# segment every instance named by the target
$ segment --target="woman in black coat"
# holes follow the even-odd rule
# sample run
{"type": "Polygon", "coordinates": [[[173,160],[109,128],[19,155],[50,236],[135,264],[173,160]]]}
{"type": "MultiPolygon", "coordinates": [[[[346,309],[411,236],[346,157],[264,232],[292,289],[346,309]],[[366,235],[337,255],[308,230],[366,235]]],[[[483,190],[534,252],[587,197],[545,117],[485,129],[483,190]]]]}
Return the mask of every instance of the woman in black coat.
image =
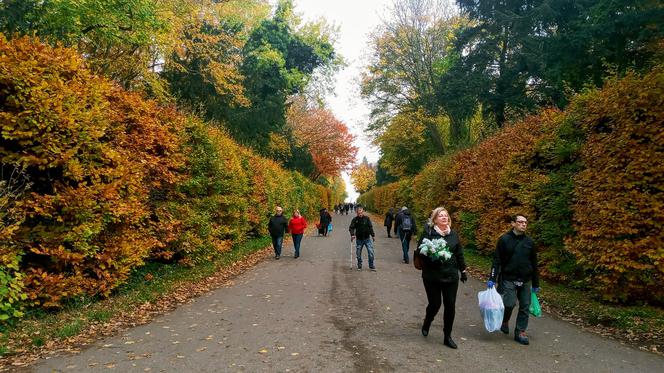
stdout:
{"type": "Polygon", "coordinates": [[[387,232],[388,238],[391,238],[391,234],[390,234],[392,226],[392,224],[394,220],[394,209],[390,208],[388,212],[387,212],[385,216],[384,225],[387,229],[387,232]]]}
{"type": "Polygon", "coordinates": [[[443,322],[444,336],[444,344],[456,350],[457,346],[451,337],[452,328],[455,316],[455,303],[459,280],[463,282],[467,281],[466,266],[458,234],[451,227],[451,219],[447,210],[442,207],[438,207],[432,211],[431,217],[420,238],[415,253],[422,261],[422,277],[428,300],[425,316],[421,331],[423,335],[427,336],[431,325],[442,304],[444,308],[443,322]],[[422,242],[425,238],[431,240],[444,239],[451,255],[448,260],[444,258],[433,259],[429,256],[420,254],[422,242]]]}

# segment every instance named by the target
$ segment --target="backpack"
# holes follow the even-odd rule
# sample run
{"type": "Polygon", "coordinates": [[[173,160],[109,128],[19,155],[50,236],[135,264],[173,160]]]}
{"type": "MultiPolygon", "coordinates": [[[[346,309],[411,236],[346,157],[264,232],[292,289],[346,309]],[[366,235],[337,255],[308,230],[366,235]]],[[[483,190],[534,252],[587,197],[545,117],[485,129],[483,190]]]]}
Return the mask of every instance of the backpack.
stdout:
{"type": "Polygon", "coordinates": [[[412,223],[411,216],[407,215],[403,215],[402,221],[400,226],[402,231],[406,232],[410,232],[412,229],[412,223]]]}

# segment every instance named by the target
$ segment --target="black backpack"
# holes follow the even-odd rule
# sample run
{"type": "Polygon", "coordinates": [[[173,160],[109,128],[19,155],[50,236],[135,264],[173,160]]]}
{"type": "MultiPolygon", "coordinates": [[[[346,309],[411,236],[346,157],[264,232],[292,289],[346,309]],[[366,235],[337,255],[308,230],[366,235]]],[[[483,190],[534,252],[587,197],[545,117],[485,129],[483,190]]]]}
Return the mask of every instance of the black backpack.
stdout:
{"type": "Polygon", "coordinates": [[[412,228],[412,219],[410,215],[406,215],[404,214],[402,219],[401,226],[400,226],[402,231],[407,232],[411,232],[412,228]]]}

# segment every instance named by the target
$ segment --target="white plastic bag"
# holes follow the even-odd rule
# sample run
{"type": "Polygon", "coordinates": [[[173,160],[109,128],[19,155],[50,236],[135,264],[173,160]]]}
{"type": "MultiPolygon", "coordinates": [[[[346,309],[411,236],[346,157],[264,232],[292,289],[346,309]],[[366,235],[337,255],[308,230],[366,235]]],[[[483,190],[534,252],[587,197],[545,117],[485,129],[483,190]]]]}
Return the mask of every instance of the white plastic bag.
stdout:
{"type": "Polygon", "coordinates": [[[478,293],[478,297],[480,312],[483,319],[486,330],[492,332],[499,330],[502,323],[504,312],[504,305],[501,297],[494,285],[494,287],[478,293]]]}

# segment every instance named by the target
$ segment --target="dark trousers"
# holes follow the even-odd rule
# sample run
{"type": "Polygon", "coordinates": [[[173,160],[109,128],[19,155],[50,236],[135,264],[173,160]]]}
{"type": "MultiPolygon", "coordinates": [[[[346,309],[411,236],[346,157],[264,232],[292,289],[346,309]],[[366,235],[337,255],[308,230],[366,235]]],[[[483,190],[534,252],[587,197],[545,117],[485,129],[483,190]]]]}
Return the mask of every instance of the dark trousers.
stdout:
{"type": "Polygon", "coordinates": [[[458,286],[458,281],[452,282],[443,282],[422,280],[426,291],[428,302],[426,309],[425,324],[429,324],[433,321],[439,310],[442,304],[444,306],[443,321],[443,325],[444,335],[447,337],[451,336],[455,315],[455,305],[458,286]]]}
{"type": "Polygon", "coordinates": [[[388,237],[391,237],[391,225],[387,225],[389,226],[386,226],[387,230],[387,233],[388,237]]]}
{"type": "Polygon", "coordinates": [[[409,246],[412,234],[409,232],[405,232],[400,230],[399,233],[399,237],[401,241],[403,254],[403,260],[407,263],[409,263],[409,246]]]}
{"type": "Polygon", "coordinates": [[[517,301],[517,299],[519,304],[515,330],[518,332],[525,331],[528,326],[530,299],[531,301],[531,282],[529,281],[522,284],[522,286],[518,286],[512,281],[503,280],[502,285],[502,295],[505,308],[504,313],[503,323],[508,324],[517,301]]]}

